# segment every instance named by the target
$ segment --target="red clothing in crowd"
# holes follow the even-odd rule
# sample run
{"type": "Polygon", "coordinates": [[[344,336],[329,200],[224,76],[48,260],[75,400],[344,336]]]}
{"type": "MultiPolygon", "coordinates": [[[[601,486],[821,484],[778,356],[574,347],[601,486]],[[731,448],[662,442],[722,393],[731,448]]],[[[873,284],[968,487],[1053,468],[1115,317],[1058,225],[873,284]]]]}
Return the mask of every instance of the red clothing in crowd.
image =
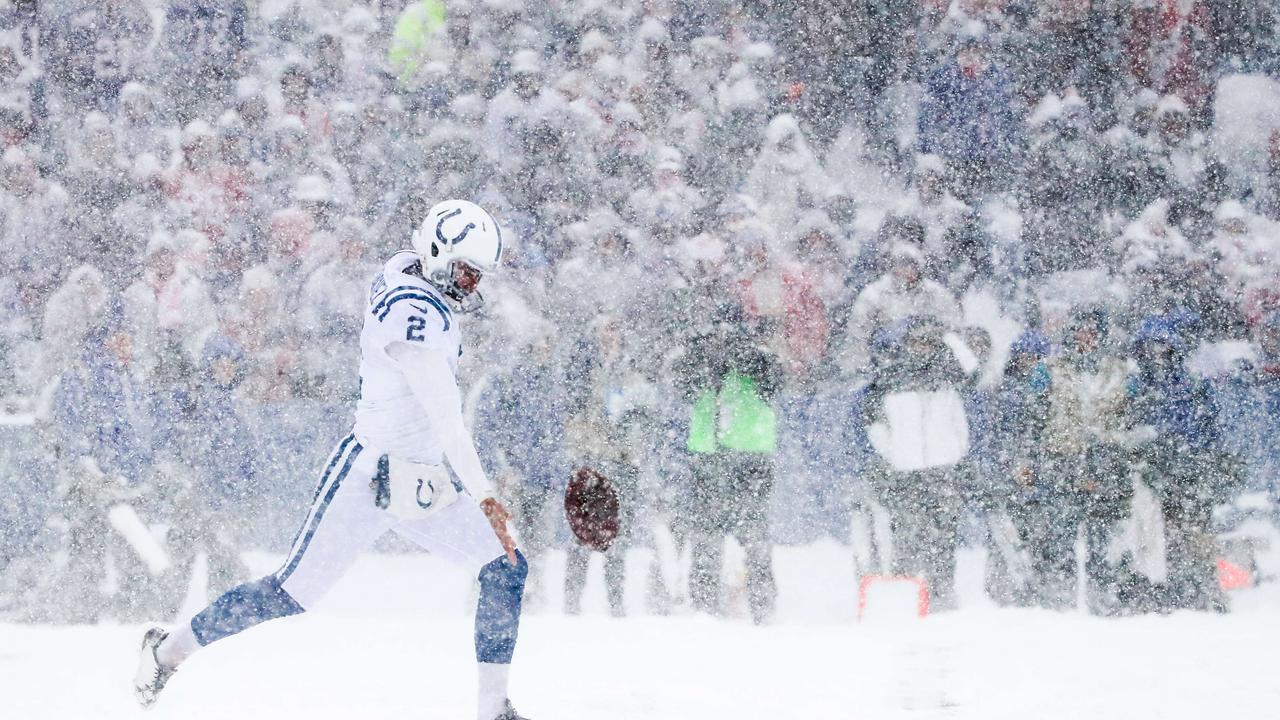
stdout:
{"type": "Polygon", "coordinates": [[[1130,13],[1130,26],[1126,44],[1130,73],[1142,84],[1165,94],[1173,94],[1182,98],[1196,117],[1204,117],[1213,100],[1214,83],[1211,75],[1213,32],[1212,20],[1208,4],[1202,0],[1150,0],[1146,2],[1135,2],[1130,13]]]}

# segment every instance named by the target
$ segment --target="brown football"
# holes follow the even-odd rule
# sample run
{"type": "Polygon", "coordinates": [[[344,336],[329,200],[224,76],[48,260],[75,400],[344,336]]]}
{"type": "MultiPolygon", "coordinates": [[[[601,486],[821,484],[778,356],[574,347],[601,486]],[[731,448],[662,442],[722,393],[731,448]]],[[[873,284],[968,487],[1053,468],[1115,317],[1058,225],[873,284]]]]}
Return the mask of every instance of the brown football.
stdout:
{"type": "Polygon", "coordinates": [[[580,467],[573,472],[565,493],[565,509],[570,529],[581,544],[594,550],[602,552],[607,550],[619,533],[619,498],[615,487],[609,479],[595,470],[585,467],[580,467]]]}

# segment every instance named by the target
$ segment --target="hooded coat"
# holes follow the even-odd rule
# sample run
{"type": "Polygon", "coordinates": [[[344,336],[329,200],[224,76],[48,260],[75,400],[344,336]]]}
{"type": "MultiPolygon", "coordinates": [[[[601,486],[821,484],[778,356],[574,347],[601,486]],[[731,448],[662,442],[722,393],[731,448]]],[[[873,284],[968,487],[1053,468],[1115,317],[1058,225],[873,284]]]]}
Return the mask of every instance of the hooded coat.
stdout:
{"type": "Polygon", "coordinates": [[[790,228],[795,224],[801,209],[821,206],[832,191],[832,183],[821,163],[811,149],[797,121],[791,114],[781,114],[772,119],[766,129],[764,143],[754,164],[745,181],[744,191],[758,202],[762,210],[778,228],[790,228]]]}

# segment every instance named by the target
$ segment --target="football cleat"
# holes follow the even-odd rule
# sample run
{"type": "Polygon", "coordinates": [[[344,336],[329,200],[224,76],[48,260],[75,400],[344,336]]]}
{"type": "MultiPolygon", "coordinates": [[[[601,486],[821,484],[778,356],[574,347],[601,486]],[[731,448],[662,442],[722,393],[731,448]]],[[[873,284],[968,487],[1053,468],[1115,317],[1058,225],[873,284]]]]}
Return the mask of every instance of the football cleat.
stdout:
{"type": "Polygon", "coordinates": [[[152,626],[145,632],[142,641],[138,666],[134,681],[134,695],[143,708],[151,707],[168,681],[176,672],[176,668],[170,668],[163,665],[157,657],[158,646],[167,638],[168,634],[161,626],[152,626]]]}

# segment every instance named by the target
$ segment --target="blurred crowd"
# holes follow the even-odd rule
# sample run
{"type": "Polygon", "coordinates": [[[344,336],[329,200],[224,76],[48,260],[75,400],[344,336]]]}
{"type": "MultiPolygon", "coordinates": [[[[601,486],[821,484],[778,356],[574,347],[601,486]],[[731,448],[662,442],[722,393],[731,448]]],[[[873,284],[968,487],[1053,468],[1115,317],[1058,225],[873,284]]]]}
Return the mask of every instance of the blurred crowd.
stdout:
{"type": "Polygon", "coordinates": [[[516,510],[536,586],[549,551],[566,549],[565,610],[579,612],[591,557],[566,539],[558,499],[573,467],[593,466],[623,493],[622,537],[603,559],[609,609],[622,614],[628,549],[653,549],[644,583],[648,610],[742,611],[762,623],[774,613],[773,546],[828,537],[848,546],[860,573],[922,576],[937,608],[953,607],[957,548],[985,547],[987,592],[999,603],[1120,613],[1228,607],[1217,573],[1225,556],[1215,512],[1253,493],[1274,508],[1280,449],[1280,131],[1234,132],[1221,108],[1280,101],[1277,3],[1228,0],[619,0],[321,0],[19,0],[0,3],[0,385],[6,499],[0,500],[0,612],[43,620],[174,613],[203,554],[212,592],[244,578],[241,550],[281,550],[305,506],[318,459],[350,422],[363,303],[371,277],[438,199],[473,198],[503,223],[510,250],[504,271],[484,281],[489,305],[467,328],[463,381],[480,451],[516,510]],[[124,503],[163,535],[172,566],[160,571],[137,558],[110,511],[124,503]]]}

